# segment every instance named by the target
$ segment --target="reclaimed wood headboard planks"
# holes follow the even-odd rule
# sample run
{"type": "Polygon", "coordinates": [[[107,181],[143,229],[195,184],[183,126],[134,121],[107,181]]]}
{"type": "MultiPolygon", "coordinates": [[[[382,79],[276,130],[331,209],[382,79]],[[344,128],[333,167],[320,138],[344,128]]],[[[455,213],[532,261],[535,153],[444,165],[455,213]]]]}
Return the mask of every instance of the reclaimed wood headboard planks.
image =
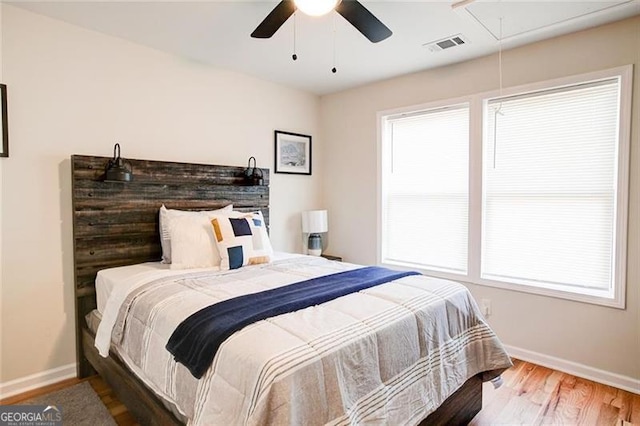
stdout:
{"type": "Polygon", "coordinates": [[[73,155],[71,159],[72,167],[72,194],[77,351],[79,365],[78,372],[79,378],[92,374],[92,368],[83,354],[82,335],[86,315],[96,307],[95,290],[95,278],[99,269],[160,260],[161,254],[158,220],[159,207],[163,204],[168,208],[187,210],[207,210],[221,208],[232,203],[235,210],[246,211],[261,210],[268,225],[269,221],[269,169],[262,169],[265,185],[257,186],[247,185],[244,176],[245,167],[210,165],[127,159],[133,167],[133,182],[103,182],[105,168],[110,158],[104,157],[73,155]]]}

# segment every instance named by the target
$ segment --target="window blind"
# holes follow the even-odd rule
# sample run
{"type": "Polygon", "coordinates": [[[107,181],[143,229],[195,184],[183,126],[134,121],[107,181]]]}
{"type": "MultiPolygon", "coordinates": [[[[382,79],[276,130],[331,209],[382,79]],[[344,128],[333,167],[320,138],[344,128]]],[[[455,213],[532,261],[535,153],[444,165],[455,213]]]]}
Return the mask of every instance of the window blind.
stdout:
{"type": "Polygon", "coordinates": [[[483,153],[482,239],[481,278],[522,284],[543,285],[547,284],[608,290],[612,285],[613,257],[615,244],[616,166],[618,140],[620,81],[615,78],[597,82],[510,97],[485,101],[483,153]]]}
{"type": "Polygon", "coordinates": [[[382,251],[383,261],[388,262],[421,266],[433,269],[463,273],[467,272],[469,132],[469,109],[467,104],[458,106],[387,118],[387,131],[390,144],[383,175],[383,214],[382,251]]]}

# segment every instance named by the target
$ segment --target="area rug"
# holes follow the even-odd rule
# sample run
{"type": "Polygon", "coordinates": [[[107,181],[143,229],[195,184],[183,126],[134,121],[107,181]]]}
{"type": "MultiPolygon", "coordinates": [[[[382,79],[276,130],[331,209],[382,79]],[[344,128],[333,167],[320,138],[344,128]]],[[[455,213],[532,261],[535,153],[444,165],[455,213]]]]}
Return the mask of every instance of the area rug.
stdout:
{"type": "Polygon", "coordinates": [[[116,423],[102,402],[89,383],[85,381],[70,387],[21,402],[17,405],[48,405],[55,406],[62,410],[62,419],[64,425],[83,426],[115,426],[116,423]]]}

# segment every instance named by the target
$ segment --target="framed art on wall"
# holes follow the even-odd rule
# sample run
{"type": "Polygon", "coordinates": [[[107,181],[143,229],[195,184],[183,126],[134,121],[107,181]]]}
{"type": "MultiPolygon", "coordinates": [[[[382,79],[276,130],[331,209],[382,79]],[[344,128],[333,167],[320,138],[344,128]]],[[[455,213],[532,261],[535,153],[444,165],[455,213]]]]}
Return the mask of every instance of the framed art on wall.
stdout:
{"type": "Polygon", "coordinates": [[[312,169],[312,137],[308,135],[279,131],[275,130],[275,173],[311,175],[312,169]]]}
{"type": "Polygon", "coordinates": [[[1,114],[0,125],[0,133],[2,140],[0,151],[0,157],[8,157],[8,130],[7,107],[7,99],[6,84],[0,84],[0,110],[1,114]]]}

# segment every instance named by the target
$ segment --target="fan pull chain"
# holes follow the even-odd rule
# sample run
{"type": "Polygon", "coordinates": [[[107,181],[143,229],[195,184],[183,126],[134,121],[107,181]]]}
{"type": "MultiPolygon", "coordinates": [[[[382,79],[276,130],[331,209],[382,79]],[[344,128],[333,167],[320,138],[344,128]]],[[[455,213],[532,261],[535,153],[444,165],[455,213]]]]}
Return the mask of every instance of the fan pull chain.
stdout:
{"type": "Polygon", "coordinates": [[[331,70],[333,74],[337,73],[336,62],[336,13],[334,13],[332,19],[333,17],[333,66],[331,70]]]}
{"type": "Polygon", "coordinates": [[[293,61],[296,61],[298,57],[296,51],[296,26],[296,22],[297,12],[294,12],[293,17],[293,52],[292,57],[293,61]]]}

